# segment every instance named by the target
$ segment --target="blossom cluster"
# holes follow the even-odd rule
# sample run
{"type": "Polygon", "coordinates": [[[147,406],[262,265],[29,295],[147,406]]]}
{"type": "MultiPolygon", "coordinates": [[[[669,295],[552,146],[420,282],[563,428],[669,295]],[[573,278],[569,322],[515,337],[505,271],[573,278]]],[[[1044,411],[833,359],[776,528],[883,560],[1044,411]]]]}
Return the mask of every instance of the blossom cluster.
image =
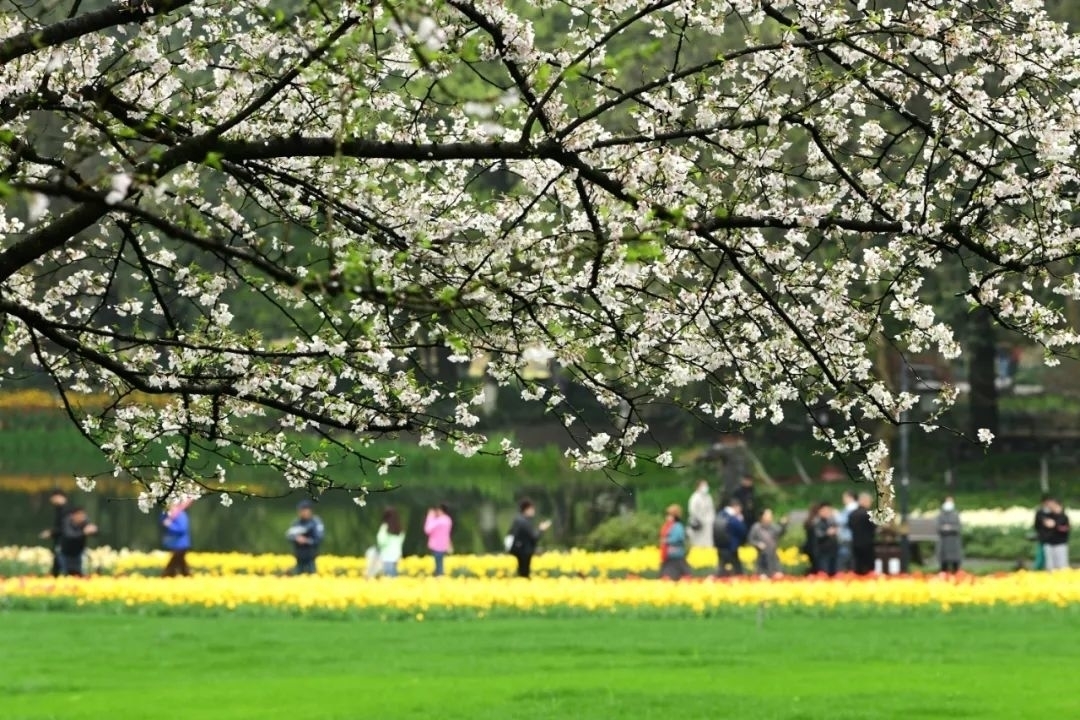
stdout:
{"type": "MultiPolygon", "coordinates": [[[[859,458],[859,474],[878,486],[881,518],[891,516],[892,483],[881,424],[901,422],[918,397],[894,390],[889,349],[956,359],[962,350],[935,298],[958,298],[1055,354],[1078,343],[1061,303],[1079,299],[1077,207],[1080,41],[1033,2],[919,2],[890,7],[835,0],[590,0],[568,5],[487,0],[336,2],[271,11],[255,0],[116,1],[64,21],[48,3],[0,16],[0,159],[27,208],[0,211],[0,304],[4,356],[44,369],[62,392],[161,395],[160,404],[116,403],[79,421],[116,467],[142,481],[144,510],[165,498],[215,492],[235,462],[272,466],[292,489],[323,487],[329,454],[304,448],[295,432],[320,433],[368,467],[390,471],[393,463],[365,454],[370,437],[401,432],[470,457],[485,447],[478,423],[488,395],[450,367],[482,366],[484,386],[509,388],[571,428],[570,462],[582,469],[624,467],[661,454],[647,437],[653,407],[674,404],[719,427],[783,422],[792,409],[815,418],[826,407],[834,420],[815,429],[828,452],[859,458]],[[611,428],[585,428],[565,384],[583,387],[609,416],[611,428]],[[556,368],[558,380],[545,387],[525,372],[536,361],[556,368]]],[[[938,411],[955,401],[956,389],[945,386],[936,397],[938,411]]],[[[516,463],[518,447],[498,449],[516,463]]]]}

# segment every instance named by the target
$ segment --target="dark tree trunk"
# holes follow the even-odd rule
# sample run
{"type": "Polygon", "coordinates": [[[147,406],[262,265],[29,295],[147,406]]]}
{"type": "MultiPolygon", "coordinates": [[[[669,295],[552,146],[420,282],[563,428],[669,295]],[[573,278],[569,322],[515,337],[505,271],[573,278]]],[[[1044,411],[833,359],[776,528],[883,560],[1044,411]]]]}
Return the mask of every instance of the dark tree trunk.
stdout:
{"type": "Polygon", "coordinates": [[[969,381],[970,385],[970,398],[969,402],[970,418],[969,432],[973,438],[979,429],[985,428],[996,434],[999,430],[998,398],[996,384],[996,346],[994,329],[990,312],[981,307],[971,313],[969,339],[970,363],[969,381]]]}

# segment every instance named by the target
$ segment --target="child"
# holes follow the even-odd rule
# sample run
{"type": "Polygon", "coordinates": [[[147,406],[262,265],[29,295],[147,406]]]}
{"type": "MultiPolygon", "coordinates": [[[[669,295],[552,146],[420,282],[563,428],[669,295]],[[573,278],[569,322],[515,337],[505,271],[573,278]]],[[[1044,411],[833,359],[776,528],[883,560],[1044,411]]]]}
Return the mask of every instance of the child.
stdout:
{"type": "Polygon", "coordinates": [[[61,560],[61,566],[65,574],[73,576],[83,576],[82,564],[88,536],[96,534],[98,530],[97,526],[89,522],[85,510],[79,506],[70,511],[63,521],[59,545],[61,560]]]}
{"type": "Polygon", "coordinates": [[[162,513],[161,520],[163,531],[162,542],[163,548],[171,553],[169,560],[163,572],[163,577],[172,577],[177,575],[190,576],[191,572],[186,560],[186,555],[190,550],[192,545],[189,518],[186,510],[192,504],[193,500],[184,500],[174,504],[167,512],[162,513]]]}

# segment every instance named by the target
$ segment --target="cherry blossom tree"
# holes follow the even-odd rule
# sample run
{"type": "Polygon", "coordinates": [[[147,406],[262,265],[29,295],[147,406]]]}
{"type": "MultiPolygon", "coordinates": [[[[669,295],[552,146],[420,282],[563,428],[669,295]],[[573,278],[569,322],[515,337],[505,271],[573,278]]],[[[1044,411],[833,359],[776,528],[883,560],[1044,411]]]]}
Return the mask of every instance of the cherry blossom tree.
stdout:
{"type": "MultiPolygon", "coordinates": [[[[143,488],[144,508],[169,496],[214,493],[235,462],[270,465],[294,488],[325,489],[328,455],[298,443],[295,431],[313,431],[384,472],[397,460],[379,456],[373,439],[399,433],[469,456],[486,446],[476,427],[483,385],[425,374],[418,357],[439,347],[457,364],[484,358],[487,379],[562,418],[580,443],[567,454],[578,469],[626,468],[641,460],[669,463],[672,457],[649,441],[648,408],[673,403],[720,427],[779,422],[790,407],[827,408],[842,422],[815,428],[818,439],[877,487],[882,518],[891,516],[891,473],[877,427],[901,422],[917,400],[874,367],[878,347],[956,358],[961,348],[920,289],[939,265],[962,269],[954,295],[1043,346],[1050,360],[1078,342],[1057,304],[1080,295],[1074,264],[1080,244],[1077,228],[1080,40],[1046,17],[1038,0],[776,0],[496,0],[252,2],[248,0],[132,0],[97,4],[72,0],[8,8],[0,17],[0,153],[4,170],[0,294],[5,355],[30,360],[50,376],[82,431],[143,488]],[[615,430],[589,431],[561,394],[522,375],[527,362],[555,363],[610,411],[615,430]],[[106,393],[115,400],[102,412],[84,412],[72,399],[84,392],[106,393]],[[254,307],[275,317],[274,336],[249,318],[254,307]]],[[[514,465],[522,452],[505,440],[499,450],[514,465]]],[[[944,411],[957,395],[946,386],[935,400],[944,411]]]]}

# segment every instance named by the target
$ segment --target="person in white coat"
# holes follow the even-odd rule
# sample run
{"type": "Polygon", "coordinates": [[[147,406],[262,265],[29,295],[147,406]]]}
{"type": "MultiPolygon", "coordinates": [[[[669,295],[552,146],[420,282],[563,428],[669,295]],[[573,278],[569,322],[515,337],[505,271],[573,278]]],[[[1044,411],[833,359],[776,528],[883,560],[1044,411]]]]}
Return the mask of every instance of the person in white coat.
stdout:
{"type": "Polygon", "coordinates": [[[709,491],[707,480],[700,480],[695,491],[691,496],[688,505],[688,539],[691,547],[713,547],[713,535],[712,528],[716,512],[715,503],[709,491]]]}

